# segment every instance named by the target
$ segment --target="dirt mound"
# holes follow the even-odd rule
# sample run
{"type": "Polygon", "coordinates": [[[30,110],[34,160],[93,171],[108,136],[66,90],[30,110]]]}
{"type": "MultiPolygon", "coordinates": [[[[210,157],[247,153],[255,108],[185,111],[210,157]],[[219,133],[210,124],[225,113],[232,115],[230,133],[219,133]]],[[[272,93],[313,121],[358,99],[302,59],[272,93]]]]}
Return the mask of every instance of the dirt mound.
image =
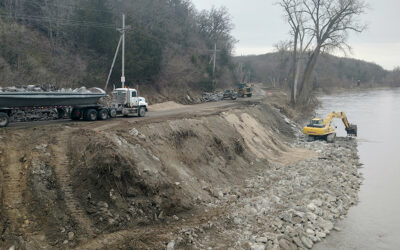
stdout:
{"type": "Polygon", "coordinates": [[[181,108],[185,106],[186,105],[179,104],[175,102],[171,101],[167,101],[169,102],[166,102],[155,104],[149,106],[149,111],[160,111],[171,110],[181,108]]]}

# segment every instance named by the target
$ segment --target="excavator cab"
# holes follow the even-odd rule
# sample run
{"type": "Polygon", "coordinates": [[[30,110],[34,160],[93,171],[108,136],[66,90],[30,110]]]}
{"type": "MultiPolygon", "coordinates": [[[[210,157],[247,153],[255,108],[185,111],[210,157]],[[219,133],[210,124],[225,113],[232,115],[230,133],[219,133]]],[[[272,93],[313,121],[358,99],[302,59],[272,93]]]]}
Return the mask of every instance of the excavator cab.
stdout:
{"type": "Polygon", "coordinates": [[[324,119],[319,118],[316,118],[312,119],[310,124],[308,125],[309,127],[322,128],[324,127],[323,120],[324,119]]]}

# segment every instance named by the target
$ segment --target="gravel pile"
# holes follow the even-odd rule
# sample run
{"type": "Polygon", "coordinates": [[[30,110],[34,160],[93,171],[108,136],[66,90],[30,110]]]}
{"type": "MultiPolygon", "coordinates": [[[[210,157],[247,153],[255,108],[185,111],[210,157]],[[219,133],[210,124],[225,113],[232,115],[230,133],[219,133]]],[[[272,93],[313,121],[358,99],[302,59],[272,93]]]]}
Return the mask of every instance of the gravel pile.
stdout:
{"type": "Polygon", "coordinates": [[[94,88],[88,89],[86,87],[82,87],[74,89],[70,88],[67,89],[63,88],[60,89],[54,86],[48,85],[40,85],[42,86],[36,85],[26,85],[28,86],[18,87],[13,86],[9,87],[0,87],[0,92],[17,92],[22,93],[22,92],[26,93],[37,92],[44,92],[65,93],[79,93],[83,94],[88,93],[102,93],[102,90],[98,88],[94,88]]]}
{"type": "Polygon", "coordinates": [[[206,102],[214,102],[223,100],[223,93],[221,92],[216,92],[212,93],[204,92],[202,96],[202,99],[206,102]]]}
{"type": "Polygon", "coordinates": [[[338,138],[335,143],[329,144],[324,141],[307,142],[299,130],[297,140],[292,146],[308,149],[318,153],[317,157],[286,166],[271,165],[255,178],[247,180],[246,187],[229,188],[218,192],[217,201],[208,204],[208,208],[226,207],[227,212],[224,217],[209,221],[203,225],[183,230],[173,243],[178,246],[189,246],[200,249],[218,246],[225,249],[252,249],[256,250],[271,249],[310,249],[313,245],[327,237],[332,230],[341,230],[334,225],[339,220],[345,218],[350,207],[358,202],[358,192],[363,179],[359,171],[360,165],[357,149],[357,140],[350,138],[338,138]]]}

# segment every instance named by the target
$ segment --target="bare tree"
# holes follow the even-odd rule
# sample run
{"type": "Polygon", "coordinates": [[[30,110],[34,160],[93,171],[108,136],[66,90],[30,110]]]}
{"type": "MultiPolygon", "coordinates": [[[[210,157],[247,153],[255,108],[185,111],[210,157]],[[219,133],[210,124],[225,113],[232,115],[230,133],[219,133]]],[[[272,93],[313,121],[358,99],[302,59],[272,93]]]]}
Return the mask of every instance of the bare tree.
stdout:
{"type": "Polygon", "coordinates": [[[299,88],[299,95],[303,103],[307,102],[311,88],[311,76],[319,56],[322,51],[331,51],[337,49],[344,51],[351,48],[347,43],[347,40],[349,31],[361,32],[367,27],[361,24],[357,18],[364,13],[367,6],[363,0],[336,0],[332,1],[316,0],[304,0],[303,4],[305,8],[305,14],[310,17],[311,24],[309,28],[315,37],[315,46],[311,55],[308,60],[299,88]]]}
{"type": "Polygon", "coordinates": [[[279,4],[284,10],[286,19],[290,26],[293,39],[291,43],[292,49],[292,56],[290,74],[291,101],[292,105],[296,105],[298,89],[298,84],[300,76],[300,71],[302,67],[302,63],[305,51],[307,51],[312,42],[314,38],[314,34],[309,32],[309,29],[306,27],[308,19],[304,13],[302,3],[304,2],[301,0],[282,0],[279,4]]]}
{"type": "Polygon", "coordinates": [[[366,3],[362,0],[283,0],[279,3],[284,9],[289,23],[291,27],[294,42],[293,49],[293,57],[292,66],[293,70],[292,77],[293,80],[292,101],[296,102],[296,97],[304,104],[308,101],[311,90],[311,78],[313,71],[321,52],[328,52],[339,49],[345,51],[351,48],[347,43],[347,39],[350,31],[361,32],[367,27],[360,22],[358,17],[364,13],[367,7],[366,3]],[[297,54],[303,55],[306,51],[310,51],[298,88],[298,94],[296,95],[297,85],[301,64],[298,61],[297,54]]]}

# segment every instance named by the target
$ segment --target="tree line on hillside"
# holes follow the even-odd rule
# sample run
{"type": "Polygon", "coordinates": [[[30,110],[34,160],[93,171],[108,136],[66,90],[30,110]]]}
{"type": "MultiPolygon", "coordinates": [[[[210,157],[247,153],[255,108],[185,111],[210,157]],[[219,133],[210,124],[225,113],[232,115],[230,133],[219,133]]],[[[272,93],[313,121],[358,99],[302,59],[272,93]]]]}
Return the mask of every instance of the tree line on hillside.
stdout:
{"type": "MultiPolygon", "coordinates": [[[[319,59],[311,78],[313,89],[321,89],[328,90],[334,88],[348,88],[355,87],[359,80],[361,85],[372,86],[388,85],[395,86],[400,86],[400,78],[398,73],[399,69],[392,71],[387,71],[377,64],[349,58],[333,56],[329,54],[322,54],[319,59]]],[[[270,86],[288,89],[291,88],[289,77],[290,78],[291,65],[290,64],[292,53],[289,49],[285,50],[280,48],[277,52],[254,56],[244,56],[236,58],[237,62],[243,65],[243,68],[251,74],[251,81],[260,82],[264,82],[270,86]]]]}
{"type": "MultiPolygon", "coordinates": [[[[121,13],[126,14],[126,23],[129,27],[126,36],[126,73],[128,86],[145,85],[153,88],[157,91],[191,89],[211,90],[216,87],[213,83],[215,79],[219,87],[231,84],[235,79],[232,51],[235,41],[231,34],[233,26],[227,8],[212,8],[211,10],[197,11],[190,0],[137,0],[133,1],[93,0],[3,0],[0,4],[0,23],[4,28],[0,43],[3,62],[11,72],[16,71],[23,72],[32,67],[53,68],[53,72],[62,71],[62,67],[75,67],[58,61],[59,67],[55,68],[57,59],[63,60],[70,54],[85,62],[77,71],[80,75],[80,83],[91,86],[103,86],[121,35],[117,29],[121,24],[121,13]],[[213,72],[212,58],[215,45],[218,51],[216,55],[217,67],[213,72]],[[17,39],[4,30],[14,28],[19,37],[17,39]],[[22,41],[32,39],[37,48],[31,47],[22,41]],[[50,57],[54,63],[45,63],[50,57]]],[[[111,81],[118,84],[121,74],[121,63],[119,57],[111,81]]],[[[25,80],[20,73],[10,80],[16,82],[25,80]]],[[[33,80],[48,80],[50,74],[33,80]]],[[[58,81],[66,81],[65,78],[58,81]]]]}

